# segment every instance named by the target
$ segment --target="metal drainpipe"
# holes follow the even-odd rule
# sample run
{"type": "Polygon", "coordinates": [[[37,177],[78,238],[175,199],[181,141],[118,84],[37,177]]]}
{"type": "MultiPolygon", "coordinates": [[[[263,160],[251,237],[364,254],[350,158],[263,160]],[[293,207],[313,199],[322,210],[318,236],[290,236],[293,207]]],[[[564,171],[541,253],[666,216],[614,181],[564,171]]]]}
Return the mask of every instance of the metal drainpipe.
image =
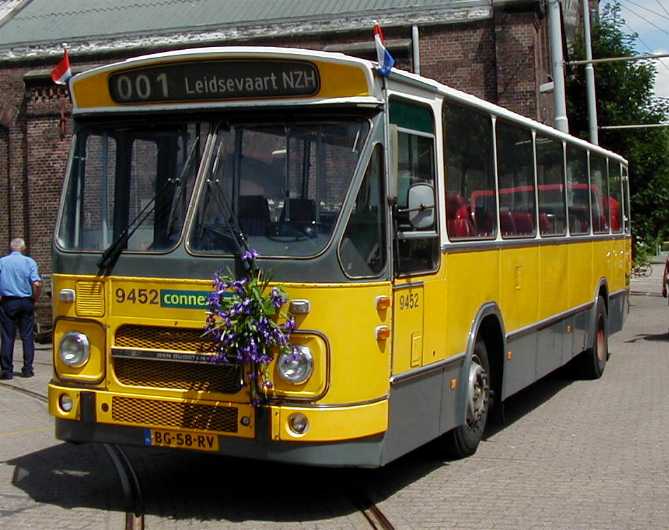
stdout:
{"type": "Polygon", "coordinates": [[[551,56],[551,62],[554,86],[555,126],[558,130],[568,133],[569,129],[566,108],[565,83],[564,80],[564,62],[562,46],[562,30],[560,8],[559,0],[548,0],[548,14],[549,40],[551,56]]]}
{"type": "Polygon", "coordinates": [[[6,137],[7,145],[6,149],[7,161],[6,159],[7,167],[6,177],[7,187],[7,213],[8,217],[7,234],[7,247],[11,241],[13,232],[12,215],[12,199],[11,201],[12,194],[11,171],[11,127],[6,127],[6,137]]]}
{"type": "MultiPolygon", "coordinates": [[[[598,146],[598,129],[596,105],[596,94],[594,72],[594,68],[592,63],[586,63],[585,69],[588,117],[590,136],[590,142],[598,146]]],[[[586,60],[592,61],[591,31],[591,20],[588,0],[582,0],[583,6],[583,17],[586,60]]]]}
{"type": "Polygon", "coordinates": [[[418,75],[420,75],[420,60],[419,37],[419,30],[417,25],[412,25],[412,54],[413,72],[418,75]]]}

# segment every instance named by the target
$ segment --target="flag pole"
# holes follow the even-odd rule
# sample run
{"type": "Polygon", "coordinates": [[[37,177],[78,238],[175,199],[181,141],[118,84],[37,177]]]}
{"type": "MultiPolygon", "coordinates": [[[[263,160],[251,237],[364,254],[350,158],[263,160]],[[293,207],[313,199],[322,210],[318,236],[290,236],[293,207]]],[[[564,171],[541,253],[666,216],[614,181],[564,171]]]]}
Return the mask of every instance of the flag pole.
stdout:
{"type": "MultiPolygon", "coordinates": [[[[61,140],[65,139],[67,132],[67,121],[65,115],[65,102],[60,98],[60,108],[59,131],[59,135],[61,140]]],[[[65,84],[65,90],[69,101],[72,102],[72,96],[71,96],[69,80],[65,84]]],[[[69,59],[68,48],[67,43],[62,43],[63,53],[64,57],[68,57],[68,63],[69,59]]]]}

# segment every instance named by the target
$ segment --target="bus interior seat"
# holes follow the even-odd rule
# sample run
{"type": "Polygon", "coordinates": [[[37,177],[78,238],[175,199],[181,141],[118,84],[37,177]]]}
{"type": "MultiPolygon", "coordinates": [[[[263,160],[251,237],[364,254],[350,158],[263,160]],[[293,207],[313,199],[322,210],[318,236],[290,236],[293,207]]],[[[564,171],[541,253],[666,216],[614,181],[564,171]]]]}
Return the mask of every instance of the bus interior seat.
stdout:
{"type": "Polygon", "coordinates": [[[611,227],[613,232],[619,232],[621,228],[620,213],[620,209],[618,201],[611,196],[609,199],[609,206],[611,222],[611,227]]]}
{"type": "Polygon", "coordinates": [[[515,228],[515,235],[531,235],[535,233],[535,228],[534,217],[532,213],[525,211],[514,211],[512,215],[515,228]]]}
{"type": "Polygon", "coordinates": [[[500,212],[500,228],[503,236],[509,236],[517,234],[516,229],[514,223],[513,217],[510,211],[506,210],[500,212]]]}
{"type": "Polygon", "coordinates": [[[255,236],[267,234],[270,223],[270,214],[269,205],[266,197],[261,195],[240,195],[238,203],[238,219],[241,227],[247,235],[255,236]]]}
{"type": "MultiPolygon", "coordinates": [[[[314,200],[301,198],[290,198],[288,204],[288,218],[291,224],[302,227],[309,226],[315,224],[316,218],[316,205],[314,200]]],[[[286,222],[286,208],[285,206],[281,213],[280,220],[281,223],[286,222]]]]}
{"type": "Polygon", "coordinates": [[[472,237],[475,232],[472,220],[471,211],[465,199],[460,194],[452,193],[448,193],[447,198],[447,228],[450,236],[456,238],[461,238],[472,237]]]}
{"type": "Polygon", "coordinates": [[[539,223],[540,229],[542,234],[550,234],[554,233],[554,226],[550,216],[547,212],[542,212],[539,216],[539,223]]]}

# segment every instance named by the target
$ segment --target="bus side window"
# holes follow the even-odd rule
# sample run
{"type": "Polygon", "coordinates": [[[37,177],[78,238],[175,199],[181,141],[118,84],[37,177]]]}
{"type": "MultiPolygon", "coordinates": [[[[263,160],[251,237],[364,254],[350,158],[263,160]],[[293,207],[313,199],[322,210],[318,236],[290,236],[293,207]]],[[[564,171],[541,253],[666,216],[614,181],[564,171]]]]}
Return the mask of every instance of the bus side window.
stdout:
{"type": "Polygon", "coordinates": [[[444,106],[443,120],[445,129],[444,136],[444,144],[446,171],[446,211],[448,236],[451,240],[494,239],[497,232],[497,213],[496,209],[493,146],[493,131],[491,117],[487,114],[478,112],[471,108],[466,108],[451,102],[444,106]]]}
{"type": "Polygon", "coordinates": [[[612,159],[608,159],[609,181],[609,195],[608,199],[610,219],[610,225],[613,233],[621,233],[623,229],[622,216],[623,212],[622,197],[622,189],[621,170],[620,163],[612,159]]]}
{"type": "Polygon", "coordinates": [[[534,237],[536,233],[536,225],[534,175],[532,145],[532,133],[527,129],[500,119],[496,122],[496,137],[498,168],[498,175],[500,218],[500,229],[503,237],[534,237]]]}
{"type": "Polygon", "coordinates": [[[395,219],[397,227],[398,251],[396,258],[396,269],[399,274],[407,274],[432,271],[437,268],[439,261],[438,217],[436,203],[433,212],[431,226],[415,227],[410,221],[410,212],[405,211],[409,208],[409,189],[416,184],[426,184],[432,187],[436,199],[434,127],[434,119],[429,107],[397,98],[391,98],[390,107],[390,122],[398,127],[397,148],[397,206],[395,219]]]}
{"type": "Polygon", "coordinates": [[[630,215],[631,209],[630,200],[629,183],[628,168],[624,166],[622,168],[623,200],[624,214],[623,218],[624,226],[624,230],[626,234],[631,234],[631,226],[630,215]]]}
{"type": "Polygon", "coordinates": [[[381,144],[377,144],[374,149],[352,211],[340,245],[339,254],[342,266],[346,274],[351,277],[373,277],[379,275],[386,265],[386,249],[383,182],[383,149],[381,144]]]}
{"type": "Polygon", "coordinates": [[[587,163],[587,152],[582,148],[567,144],[567,198],[569,214],[569,223],[570,233],[578,235],[586,234],[590,232],[590,214],[587,163]]]}
{"type": "Polygon", "coordinates": [[[560,236],[566,234],[566,208],[564,182],[564,158],[563,143],[555,139],[537,134],[535,141],[536,149],[538,191],[539,205],[539,223],[541,236],[560,236]]]}
{"type": "Polygon", "coordinates": [[[600,155],[595,154],[591,152],[590,157],[590,174],[592,215],[593,233],[609,233],[609,213],[608,188],[607,168],[606,159],[600,155]]]}

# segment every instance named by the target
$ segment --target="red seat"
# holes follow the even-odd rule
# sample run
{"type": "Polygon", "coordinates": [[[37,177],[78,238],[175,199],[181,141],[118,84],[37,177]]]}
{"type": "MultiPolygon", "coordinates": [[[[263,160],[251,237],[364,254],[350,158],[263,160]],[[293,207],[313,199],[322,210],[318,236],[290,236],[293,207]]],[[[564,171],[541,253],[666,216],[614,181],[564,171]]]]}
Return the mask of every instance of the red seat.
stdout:
{"type": "Polygon", "coordinates": [[[554,233],[554,228],[550,218],[548,214],[544,212],[545,213],[540,213],[539,217],[539,221],[540,229],[542,234],[550,234],[554,233]]]}
{"type": "Polygon", "coordinates": [[[620,207],[619,202],[612,197],[608,197],[611,221],[611,227],[613,232],[620,232],[621,228],[620,207]]]}
{"type": "Polygon", "coordinates": [[[530,235],[534,234],[535,230],[535,225],[534,216],[529,212],[517,211],[513,213],[513,222],[516,230],[515,235],[530,235]]]}
{"type": "Polygon", "coordinates": [[[465,199],[460,194],[449,193],[447,196],[447,203],[446,208],[447,212],[447,227],[448,233],[451,238],[466,238],[471,237],[475,234],[471,215],[471,211],[465,199]]]}
{"type": "Polygon", "coordinates": [[[516,230],[514,225],[514,221],[512,215],[510,211],[500,211],[500,225],[501,231],[503,236],[516,235],[516,230]]]}

